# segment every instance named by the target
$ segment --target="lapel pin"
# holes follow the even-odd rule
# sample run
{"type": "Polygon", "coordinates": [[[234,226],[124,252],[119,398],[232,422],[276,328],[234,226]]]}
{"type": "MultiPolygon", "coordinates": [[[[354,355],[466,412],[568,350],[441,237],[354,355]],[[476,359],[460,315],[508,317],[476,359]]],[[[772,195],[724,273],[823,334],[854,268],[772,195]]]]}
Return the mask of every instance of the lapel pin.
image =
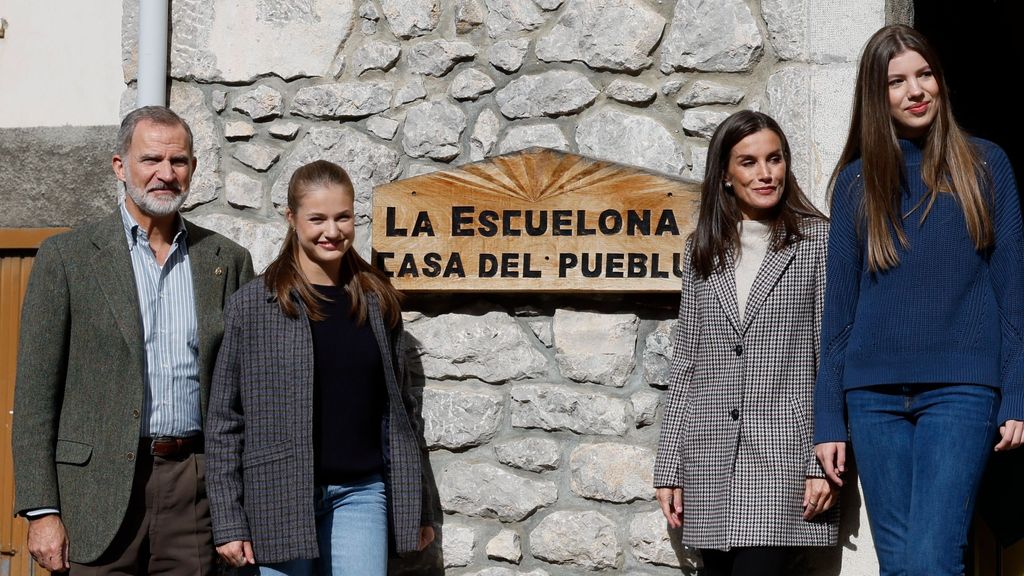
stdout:
{"type": "Polygon", "coordinates": [[[214,274],[217,276],[221,276],[223,273],[223,268],[218,266],[214,271],[214,274]]]}

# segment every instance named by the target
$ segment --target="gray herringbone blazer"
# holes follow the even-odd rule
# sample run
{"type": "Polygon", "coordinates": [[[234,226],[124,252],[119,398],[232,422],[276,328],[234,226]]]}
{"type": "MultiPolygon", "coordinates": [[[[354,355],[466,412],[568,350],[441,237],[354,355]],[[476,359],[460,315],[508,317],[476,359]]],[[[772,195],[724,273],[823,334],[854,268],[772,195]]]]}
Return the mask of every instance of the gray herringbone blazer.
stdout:
{"type": "MultiPolygon", "coordinates": [[[[290,318],[284,315],[261,277],[238,290],[225,309],[225,336],[215,371],[206,429],[207,478],[215,545],[242,539],[252,542],[255,557],[259,564],[318,557],[314,509],[313,387],[314,353],[308,317],[290,318]]],[[[391,534],[398,554],[416,550],[420,526],[430,520],[422,473],[425,454],[416,400],[409,394],[402,328],[387,329],[376,298],[370,295],[368,319],[382,354],[387,391],[386,484],[391,534]]]]}
{"type": "MultiPolygon", "coordinates": [[[[70,539],[70,560],[81,563],[95,561],[111,543],[126,514],[136,469],[135,453],[139,445],[140,415],[143,408],[145,362],[143,328],[137,291],[120,209],[110,215],[45,241],[37,253],[23,307],[15,396],[13,443],[17,511],[47,507],[59,508],[70,539]]],[[[249,252],[223,236],[185,221],[195,302],[199,343],[198,357],[202,408],[206,407],[214,363],[222,334],[222,308],[229,295],[254,276],[249,252]]]]}
{"type": "Polygon", "coordinates": [[[682,487],[684,505],[683,542],[694,547],[717,549],[757,546],[819,546],[837,543],[837,508],[809,522],[802,519],[805,477],[823,475],[812,452],[813,392],[820,348],[819,331],[823,297],[828,224],[822,220],[805,218],[802,228],[805,238],[780,251],[769,250],[755,278],[742,323],[737,310],[735,267],[732,259],[706,280],[699,278],[691,264],[691,243],[687,243],[679,320],[675,330],[670,392],[664,414],[653,479],[658,487],[682,487]]]}

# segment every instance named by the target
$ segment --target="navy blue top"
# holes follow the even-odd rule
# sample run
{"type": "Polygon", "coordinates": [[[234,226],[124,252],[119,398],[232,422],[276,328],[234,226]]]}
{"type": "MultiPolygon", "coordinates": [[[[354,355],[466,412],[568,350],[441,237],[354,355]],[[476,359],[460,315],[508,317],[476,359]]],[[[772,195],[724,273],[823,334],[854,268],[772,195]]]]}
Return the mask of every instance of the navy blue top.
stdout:
{"type": "Polygon", "coordinates": [[[342,484],[384,470],[382,434],[384,413],[387,401],[382,356],[369,322],[357,326],[350,313],[351,299],[342,287],[315,285],[315,290],[329,300],[320,304],[325,317],[322,321],[310,321],[314,350],[314,457],[316,464],[316,476],[318,484],[342,484]]]}
{"type": "MultiPolygon", "coordinates": [[[[902,221],[909,247],[903,248],[893,235],[900,263],[881,274],[868,271],[862,219],[863,183],[860,159],[843,168],[834,185],[826,272],[827,278],[821,338],[823,349],[815,396],[815,443],[848,440],[844,409],[844,390],[876,385],[966,383],[1002,388],[999,424],[1009,419],[1024,419],[1024,363],[1021,338],[1024,307],[1021,214],[1012,168],[1004,152],[992,142],[972,138],[991,177],[982,190],[989,195],[995,236],[994,247],[981,253],[974,248],[961,207],[952,194],[939,194],[926,220],[920,220],[927,201],[902,221]]],[[[906,172],[900,212],[907,215],[928,192],[921,176],[922,149],[913,141],[899,140],[906,172]]]]}

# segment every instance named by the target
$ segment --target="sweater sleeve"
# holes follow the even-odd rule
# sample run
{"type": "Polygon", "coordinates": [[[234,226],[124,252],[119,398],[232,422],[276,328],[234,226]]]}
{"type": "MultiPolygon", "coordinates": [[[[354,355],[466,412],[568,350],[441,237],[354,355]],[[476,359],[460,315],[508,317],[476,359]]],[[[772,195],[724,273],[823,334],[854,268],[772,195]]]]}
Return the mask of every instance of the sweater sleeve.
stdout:
{"type": "Polygon", "coordinates": [[[1024,420],[1024,355],[1022,343],[1022,322],[1024,318],[1024,250],[1022,246],[1022,222],[1017,189],[1012,168],[1005,154],[998,146],[986,142],[983,149],[994,201],[992,220],[995,236],[995,242],[990,257],[990,268],[991,280],[1000,314],[1001,342],[1001,403],[998,418],[999,425],[1010,419],[1024,420]]]}
{"type": "Polygon", "coordinates": [[[862,259],[856,221],[858,201],[862,188],[861,176],[856,165],[850,165],[840,173],[834,187],[826,265],[826,285],[820,339],[822,345],[821,360],[816,382],[814,414],[815,425],[814,443],[847,441],[843,384],[846,350],[859,296],[859,279],[862,259]]]}
{"type": "Polygon", "coordinates": [[[681,455],[683,420],[689,398],[689,392],[694,373],[700,332],[700,326],[696,305],[696,275],[691,262],[692,246],[688,241],[684,250],[684,274],[677,322],[673,331],[673,350],[668,397],[663,417],[654,470],[654,487],[680,487],[682,483],[682,464],[681,455]]]}

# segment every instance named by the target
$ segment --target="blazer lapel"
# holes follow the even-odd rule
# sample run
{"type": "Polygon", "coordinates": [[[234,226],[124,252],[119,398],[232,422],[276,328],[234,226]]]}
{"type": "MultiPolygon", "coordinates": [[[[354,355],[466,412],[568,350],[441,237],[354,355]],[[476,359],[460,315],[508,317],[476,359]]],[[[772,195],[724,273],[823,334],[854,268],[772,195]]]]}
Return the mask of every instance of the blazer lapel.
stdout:
{"type": "Polygon", "coordinates": [[[739,334],[741,325],[739,319],[736,290],[735,267],[735,260],[731,250],[727,255],[723,266],[721,266],[708,278],[724,312],[734,330],[739,334]]]}
{"type": "Polygon", "coordinates": [[[788,267],[795,255],[796,243],[792,243],[781,250],[777,252],[769,248],[764,260],[756,276],[749,295],[743,320],[741,333],[745,333],[752,321],[757,315],[763,304],[788,267]]]}
{"type": "Polygon", "coordinates": [[[112,218],[99,227],[92,240],[97,252],[90,261],[93,274],[106,300],[112,314],[130,350],[139,351],[140,355],[143,348],[142,321],[137,289],[120,210],[117,210],[112,218]]]}
{"type": "Polygon", "coordinates": [[[222,333],[224,294],[224,287],[229,270],[221,254],[220,246],[215,237],[185,220],[187,233],[188,251],[194,295],[199,345],[199,355],[201,402],[204,415],[209,387],[208,375],[212,374],[212,364],[215,360],[215,352],[220,343],[219,337],[222,333]]]}

